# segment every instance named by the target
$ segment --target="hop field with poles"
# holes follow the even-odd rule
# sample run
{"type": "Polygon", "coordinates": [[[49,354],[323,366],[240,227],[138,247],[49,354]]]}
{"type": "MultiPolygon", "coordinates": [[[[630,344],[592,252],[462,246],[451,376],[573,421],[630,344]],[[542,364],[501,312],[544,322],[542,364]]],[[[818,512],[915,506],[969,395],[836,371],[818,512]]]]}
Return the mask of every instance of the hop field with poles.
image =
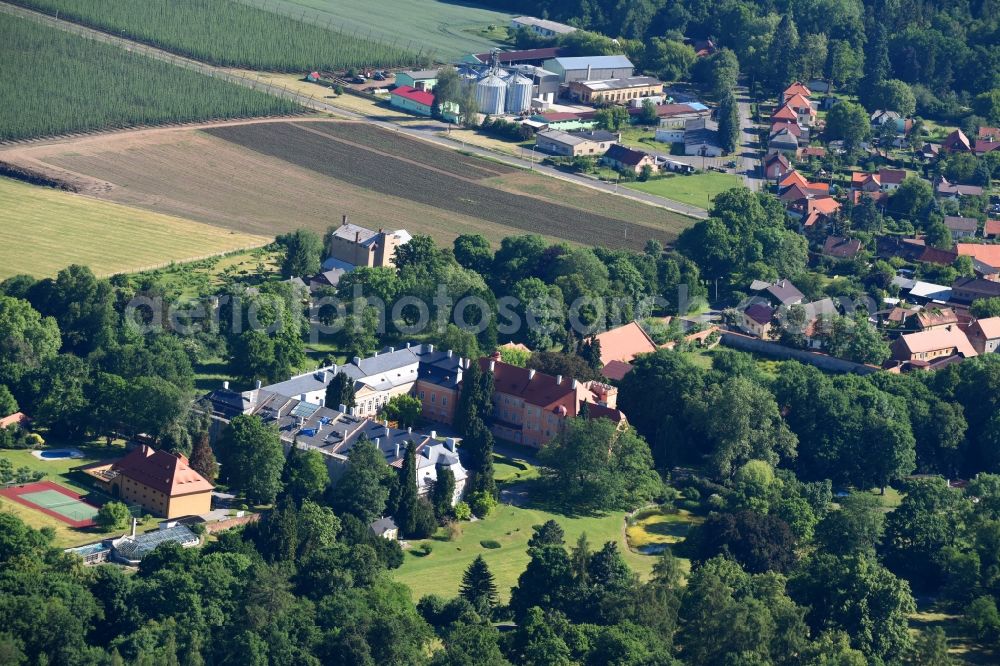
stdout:
{"type": "Polygon", "coordinates": [[[5,44],[3,65],[0,69],[0,99],[6,100],[0,107],[0,141],[133,126],[227,118],[241,118],[292,113],[301,109],[295,103],[89,39],[2,13],[0,17],[0,43],[5,44]]]}
{"type": "Polygon", "coordinates": [[[244,4],[235,0],[13,0],[17,4],[202,61],[221,66],[281,72],[386,67],[420,64],[426,60],[420,54],[353,33],[339,31],[331,19],[327,24],[309,22],[244,4]]]}

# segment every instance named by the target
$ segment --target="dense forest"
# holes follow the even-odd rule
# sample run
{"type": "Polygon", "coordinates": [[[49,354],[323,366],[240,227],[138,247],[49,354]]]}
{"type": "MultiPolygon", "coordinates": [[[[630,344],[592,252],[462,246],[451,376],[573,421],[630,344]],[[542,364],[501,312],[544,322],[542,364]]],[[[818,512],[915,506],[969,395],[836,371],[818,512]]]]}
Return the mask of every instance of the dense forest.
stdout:
{"type": "MultiPolygon", "coordinates": [[[[694,51],[681,43],[683,39],[712,40],[717,47],[734,52],[741,71],[772,93],[796,79],[824,78],[848,92],[860,92],[863,99],[878,95],[877,83],[899,79],[913,89],[917,113],[923,117],[956,120],[975,104],[977,114],[988,118],[1000,92],[1000,4],[993,0],[869,0],[725,1],[687,0],[552,0],[484,0],[487,6],[558,20],[612,38],[643,67],[672,81],[690,73],[698,75],[694,51]]],[[[562,40],[592,47],[600,41],[580,35],[567,35],[562,40]]]]}

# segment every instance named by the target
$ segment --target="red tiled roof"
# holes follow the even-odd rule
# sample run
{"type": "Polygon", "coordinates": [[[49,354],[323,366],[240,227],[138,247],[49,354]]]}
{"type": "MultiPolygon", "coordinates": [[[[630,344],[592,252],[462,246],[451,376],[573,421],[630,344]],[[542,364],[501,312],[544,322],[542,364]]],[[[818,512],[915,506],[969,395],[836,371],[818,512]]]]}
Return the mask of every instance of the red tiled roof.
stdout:
{"type": "Polygon", "coordinates": [[[210,491],[215,487],[197,472],[190,468],[187,458],[180,454],[175,455],[162,451],[155,450],[145,444],[135,449],[112,465],[112,469],[137,482],[172,497],[200,492],[210,491]]]}
{"type": "Polygon", "coordinates": [[[900,184],[906,179],[906,174],[905,170],[890,169],[880,168],[878,172],[879,180],[881,184],[900,184]]]}
{"type": "Polygon", "coordinates": [[[949,266],[954,262],[958,255],[955,251],[944,250],[930,246],[926,246],[921,254],[917,259],[918,262],[931,263],[943,266],[949,266]]]}
{"type": "Polygon", "coordinates": [[[974,151],[977,155],[981,155],[987,153],[997,150],[1000,150],[1000,141],[990,141],[982,139],[977,139],[974,147],[974,151]]]}
{"type": "Polygon", "coordinates": [[[614,360],[604,366],[602,370],[602,374],[609,379],[619,381],[624,378],[625,375],[633,369],[633,365],[630,363],[614,360]]]}
{"type": "Polygon", "coordinates": [[[16,412],[7,416],[0,418],[0,428],[6,428],[12,425],[22,425],[30,421],[30,418],[25,414],[21,412],[16,412]]]}
{"type": "Polygon", "coordinates": [[[483,371],[488,373],[490,362],[494,360],[494,385],[497,392],[518,396],[526,402],[543,409],[554,410],[561,406],[566,408],[570,416],[576,416],[575,406],[576,390],[572,387],[573,378],[562,378],[561,384],[556,382],[557,378],[547,374],[512,365],[490,358],[482,358],[479,363],[483,371]]]}
{"type": "Polygon", "coordinates": [[[791,107],[793,109],[797,110],[802,109],[807,110],[811,113],[814,112],[808,99],[800,94],[798,94],[791,97],[786,97],[785,106],[791,107]]]}
{"type": "Polygon", "coordinates": [[[985,222],[984,231],[984,236],[989,236],[1000,235],[1000,220],[996,220],[990,219],[985,222]]]}
{"type": "Polygon", "coordinates": [[[870,181],[874,182],[877,184],[881,185],[880,175],[862,172],[852,172],[852,176],[851,187],[860,187],[870,181]]]}
{"type": "Polygon", "coordinates": [[[798,119],[798,116],[793,109],[785,105],[784,105],[772,115],[772,120],[787,119],[794,121],[798,119]]]}
{"type": "Polygon", "coordinates": [[[942,149],[950,151],[953,150],[966,151],[971,150],[971,145],[968,137],[959,129],[957,129],[948,135],[942,143],[942,149]]]}
{"type": "Polygon", "coordinates": [[[984,126],[978,128],[977,139],[993,142],[1000,141],[1000,128],[984,126]]]}
{"type": "Polygon", "coordinates": [[[800,174],[796,171],[792,171],[785,175],[785,176],[779,183],[779,188],[789,187],[792,185],[797,185],[804,189],[808,187],[808,181],[800,174]]]}
{"type": "Polygon", "coordinates": [[[655,352],[657,347],[653,341],[642,327],[637,322],[633,321],[619,327],[603,332],[593,337],[600,342],[601,358],[602,364],[606,365],[614,361],[631,362],[638,354],[655,352]]]}
{"type": "Polygon", "coordinates": [[[977,333],[976,337],[990,340],[1000,338],[1000,317],[992,317],[990,318],[980,319],[973,323],[972,327],[969,332],[971,334],[977,333]]]}
{"type": "Polygon", "coordinates": [[[956,243],[955,248],[959,255],[970,256],[990,266],[1000,267],[1000,245],[979,244],[969,243],[956,243]]]}
{"type": "Polygon", "coordinates": [[[432,106],[434,101],[434,96],[432,93],[418,90],[410,86],[399,86],[391,91],[391,95],[395,95],[415,102],[427,106],[432,106]]]}
{"type": "Polygon", "coordinates": [[[827,196],[822,196],[810,200],[809,205],[810,209],[818,211],[826,215],[830,215],[837,212],[841,207],[840,203],[831,197],[827,196]]]}
{"type": "Polygon", "coordinates": [[[860,251],[862,246],[860,241],[856,239],[848,239],[843,237],[829,236],[824,243],[823,254],[829,256],[837,258],[854,258],[860,251]]]}
{"type": "Polygon", "coordinates": [[[789,86],[783,93],[783,95],[786,99],[791,96],[800,95],[806,97],[811,97],[811,90],[806,86],[800,82],[796,81],[789,86]]]}
{"type": "Polygon", "coordinates": [[[825,148],[817,146],[815,147],[810,147],[806,146],[801,151],[801,157],[826,157],[826,152],[825,148]]]}

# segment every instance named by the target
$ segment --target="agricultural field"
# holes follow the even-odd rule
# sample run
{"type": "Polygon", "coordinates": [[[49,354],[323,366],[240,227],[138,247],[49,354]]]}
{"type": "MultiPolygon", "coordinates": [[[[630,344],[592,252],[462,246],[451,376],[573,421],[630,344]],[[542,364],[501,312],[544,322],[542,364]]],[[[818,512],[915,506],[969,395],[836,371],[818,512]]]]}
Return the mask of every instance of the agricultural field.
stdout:
{"type": "Polygon", "coordinates": [[[180,261],[267,243],[270,239],[243,233],[43,187],[31,185],[0,177],[0,208],[3,212],[4,243],[0,247],[0,279],[24,272],[40,278],[53,275],[71,263],[87,264],[99,275],[136,270],[173,261],[180,261]]]}
{"type": "Polygon", "coordinates": [[[710,208],[712,199],[721,192],[741,185],[742,181],[738,176],[713,172],[707,172],[699,174],[684,176],[679,175],[652,179],[645,182],[628,182],[627,187],[703,208],[710,208]]]}
{"type": "Polygon", "coordinates": [[[510,591],[528,564],[527,543],[535,526],[554,518],[563,528],[567,545],[572,546],[581,533],[586,533],[592,549],[598,549],[608,540],[616,543],[630,567],[645,579],[651,571],[657,557],[630,552],[624,538],[624,512],[615,512],[593,517],[568,517],[538,509],[501,505],[485,520],[461,523],[462,534],[450,542],[442,536],[420,541],[411,541],[402,566],[394,572],[394,578],[410,587],[414,600],[432,592],[448,598],[458,593],[463,571],[478,555],[482,555],[495,577],[499,596],[503,602],[509,601],[510,591]],[[417,549],[426,542],[433,550],[427,555],[420,555],[417,549]],[[500,544],[500,548],[487,548],[481,544],[493,540],[500,544]]]}
{"type": "Polygon", "coordinates": [[[440,0],[382,0],[366,3],[349,0],[246,0],[252,4],[296,16],[304,12],[307,20],[312,17],[320,23],[330,21],[346,33],[355,33],[414,50],[429,51],[436,61],[450,61],[471,53],[487,52],[498,43],[495,39],[505,34],[504,28],[509,25],[512,14],[475,7],[470,3],[448,2],[440,0]]]}
{"type": "MultiPolygon", "coordinates": [[[[301,167],[363,188],[397,194],[411,201],[482,219],[521,233],[543,233],[566,240],[586,239],[596,244],[641,248],[650,237],[668,243],[674,236],[666,226],[631,224],[632,235],[626,240],[623,225],[576,203],[572,196],[553,200],[497,188],[490,180],[519,173],[511,167],[436,147],[365,124],[349,123],[284,123],[271,125],[240,125],[206,129],[205,132],[255,151],[281,158],[301,167]]],[[[658,209],[665,221],[671,221],[668,213],[658,209]]]]}
{"type": "Polygon", "coordinates": [[[0,141],[121,127],[222,118],[240,118],[293,113],[300,109],[293,102],[235,85],[112,46],[6,14],[0,14],[0,43],[4,44],[4,61],[0,73],[0,98],[7,101],[0,105],[0,141]]]}
{"type": "Polygon", "coordinates": [[[361,34],[356,28],[341,29],[331,16],[318,23],[298,20],[302,12],[296,12],[295,18],[233,0],[101,0],[82,2],[78,0],[15,0],[19,4],[118,35],[127,37],[174,53],[217,65],[272,71],[302,71],[410,65],[427,62],[427,58],[414,51],[361,34]]]}
{"type": "Polygon", "coordinates": [[[669,211],[540,174],[528,172],[362,124],[325,120],[237,122],[200,130],[175,128],[92,137],[46,145],[0,147],[0,159],[69,182],[92,196],[269,238],[300,226],[322,232],[347,214],[353,222],[373,228],[403,228],[432,236],[446,244],[462,233],[481,233],[495,243],[507,235],[535,232],[552,241],[589,242],[641,249],[648,237],[669,242],[694,221],[669,211]]]}

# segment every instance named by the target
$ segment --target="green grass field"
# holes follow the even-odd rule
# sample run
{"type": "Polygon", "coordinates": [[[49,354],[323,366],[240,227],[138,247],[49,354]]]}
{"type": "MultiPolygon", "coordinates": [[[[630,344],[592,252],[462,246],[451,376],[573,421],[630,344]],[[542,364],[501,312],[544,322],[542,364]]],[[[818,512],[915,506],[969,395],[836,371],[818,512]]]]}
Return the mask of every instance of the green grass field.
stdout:
{"type": "Polygon", "coordinates": [[[436,60],[445,61],[456,59],[471,53],[487,52],[497,43],[485,35],[500,35],[500,30],[484,32],[491,25],[498,28],[508,26],[513,14],[498,12],[457,3],[442,2],[438,0],[381,0],[377,2],[362,3],[355,0],[249,0],[249,4],[263,6],[296,16],[305,12],[306,21],[314,19],[323,26],[330,20],[334,28],[340,27],[346,32],[380,39],[414,51],[431,52],[436,60]]]}
{"type": "Polygon", "coordinates": [[[97,200],[61,191],[26,184],[0,177],[0,208],[3,212],[3,228],[6,239],[0,248],[0,279],[21,273],[42,277],[50,276],[72,263],[88,265],[98,275],[137,270],[176,261],[180,261],[267,243],[272,239],[245,234],[187,220],[97,200]]]}
{"type": "Polygon", "coordinates": [[[741,185],[742,181],[738,176],[713,172],[708,172],[689,176],[676,176],[652,179],[645,182],[634,182],[625,184],[627,187],[652,194],[662,196],[677,201],[704,208],[710,207],[712,198],[724,191],[741,185]]]}
{"type": "Polygon", "coordinates": [[[406,552],[403,566],[394,573],[395,578],[409,586],[415,600],[432,593],[448,597],[458,594],[463,571],[479,555],[483,556],[495,577],[499,594],[503,601],[509,600],[510,591],[528,563],[527,542],[531,536],[533,527],[551,519],[555,520],[565,529],[567,545],[572,546],[581,533],[585,532],[593,550],[599,549],[606,541],[615,541],[632,569],[644,577],[648,576],[656,560],[654,556],[642,555],[629,551],[624,538],[624,513],[616,512],[597,517],[570,518],[538,509],[501,505],[486,520],[461,523],[462,535],[453,541],[433,539],[411,542],[411,548],[406,552]],[[426,556],[413,555],[414,549],[422,543],[430,543],[434,550],[426,556]],[[487,549],[479,543],[484,540],[495,540],[501,544],[501,548],[487,549]]]}

